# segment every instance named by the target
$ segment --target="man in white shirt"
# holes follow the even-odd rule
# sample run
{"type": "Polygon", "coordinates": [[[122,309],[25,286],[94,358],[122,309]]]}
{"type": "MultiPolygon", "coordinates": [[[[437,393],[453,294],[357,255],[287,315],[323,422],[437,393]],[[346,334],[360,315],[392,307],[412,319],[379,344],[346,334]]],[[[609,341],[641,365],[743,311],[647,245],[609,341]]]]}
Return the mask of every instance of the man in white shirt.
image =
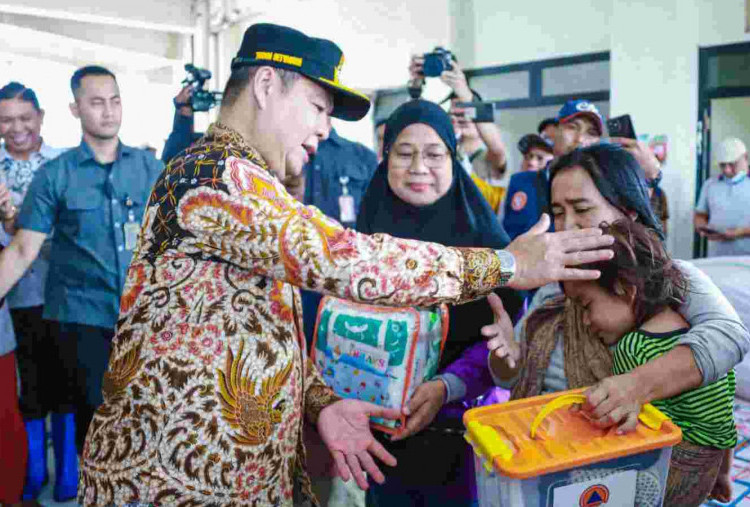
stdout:
{"type": "Polygon", "coordinates": [[[750,178],[748,178],[748,156],[745,144],[738,138],[727,138],[719,145],[716,158],[721,170],[721,174],[706,181],[703,187],[695,210],[694,223],[697,232],[713,243],[712,256],[750,255],[750,215],[747,211],[750,200],[750,178]]]}

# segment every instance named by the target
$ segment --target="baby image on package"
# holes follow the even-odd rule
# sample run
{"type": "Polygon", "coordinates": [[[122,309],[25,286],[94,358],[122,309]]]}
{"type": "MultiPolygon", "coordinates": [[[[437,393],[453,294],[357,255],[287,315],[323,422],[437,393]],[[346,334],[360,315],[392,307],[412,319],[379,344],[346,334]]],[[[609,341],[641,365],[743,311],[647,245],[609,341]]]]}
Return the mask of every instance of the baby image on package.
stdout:
{"type": "MultiPolygon", "coordinates": [[[[392,408],[401,408],[409,399],[419,385],[436,374],[448,328],[448,309],[445,305],[426,309],[381,307],[350,302],[326,296],[319,307],[312,353],[313,360],[326,382],[339,395],[345,398],[353,398],[392,408]]],[[[406,420],[389,421],[373,418],[373,425],[384,431],[395,434],[406,420]]]]}

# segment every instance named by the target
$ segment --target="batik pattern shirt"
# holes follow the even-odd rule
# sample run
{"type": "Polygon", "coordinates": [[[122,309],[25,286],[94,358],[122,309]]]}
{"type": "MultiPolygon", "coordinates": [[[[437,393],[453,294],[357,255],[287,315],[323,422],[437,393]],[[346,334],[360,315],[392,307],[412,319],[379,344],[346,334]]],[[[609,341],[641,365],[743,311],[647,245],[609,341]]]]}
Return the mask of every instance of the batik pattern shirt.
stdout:
{"type": "Polygon", "coordinates": [[[81,464],[79,502],[85,505],[119,505],[135,502],[169,505],[291,505],[294,489],[311,498],[301,437],[304,418],[314,425],[322,409],[338,400],[307,357],[302,329],[298,286],[353,300],[386,305],[428,305],[474,299],[500,284],[500,261],[493,250],[451,248],[381,235],[366,236],[344,228],[313,207],[306,207],[290,196],[259,155],[236,131],[214,124],[203,139],[172,160],[155,185],[143,222],[140,239],[127,278],[116,335],[104,384],[104,403],[97,411],[89,429],[81,464]]]}
{"type": "MultiPolygon", "coordinates": [[[[28,160],[16,160],[4,148],[0,148],[0,183],[4,183],[11,193],[14,205],[20,209],[29,187],[38,169],[50,160],[55,158],[66,150],[54,148],[43,143],[38,151],[31,153],[28,160]]],[[[48,239],[44,245],[39,255],[8,294],[7,300],[11,308],[23,308],[44,305],[45,282],[49,268],[50,241],[48,239]]]]}

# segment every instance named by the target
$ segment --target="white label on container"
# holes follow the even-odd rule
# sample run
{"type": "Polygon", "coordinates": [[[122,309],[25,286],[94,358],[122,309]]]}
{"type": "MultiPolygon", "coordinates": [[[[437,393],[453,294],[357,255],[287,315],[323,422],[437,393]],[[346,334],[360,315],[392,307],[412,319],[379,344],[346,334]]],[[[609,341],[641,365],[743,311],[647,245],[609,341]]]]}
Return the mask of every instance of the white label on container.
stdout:
{"type": "Polygon", "coordinates": [[[600,479],[590,480],[560,487],[553,489],[553,507],[597,507],[601,506],[612,507],[631,507],[635,504],[637,476],[637,471],[633,470],[618,472],[600,479]]]}

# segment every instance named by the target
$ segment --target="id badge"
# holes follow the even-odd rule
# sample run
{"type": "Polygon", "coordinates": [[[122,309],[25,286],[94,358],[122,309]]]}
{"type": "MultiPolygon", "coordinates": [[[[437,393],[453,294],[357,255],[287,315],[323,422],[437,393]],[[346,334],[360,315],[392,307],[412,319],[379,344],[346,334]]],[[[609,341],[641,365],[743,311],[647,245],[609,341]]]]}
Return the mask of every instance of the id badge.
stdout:
{"type": "Polygon", "coordinates": [[[342,195],[339,197],[340,215],[340,222],[345,223],[351,223],[356,221],[355,204],[353,196],[349,195],[342,195]]]}
{"type": "Polygon", "coordinates": [[[140,226],[137,222],[129,221],[124,224],[125,248],[128,251],[132,251],[135,249],[140,231],[140,226]]]}

